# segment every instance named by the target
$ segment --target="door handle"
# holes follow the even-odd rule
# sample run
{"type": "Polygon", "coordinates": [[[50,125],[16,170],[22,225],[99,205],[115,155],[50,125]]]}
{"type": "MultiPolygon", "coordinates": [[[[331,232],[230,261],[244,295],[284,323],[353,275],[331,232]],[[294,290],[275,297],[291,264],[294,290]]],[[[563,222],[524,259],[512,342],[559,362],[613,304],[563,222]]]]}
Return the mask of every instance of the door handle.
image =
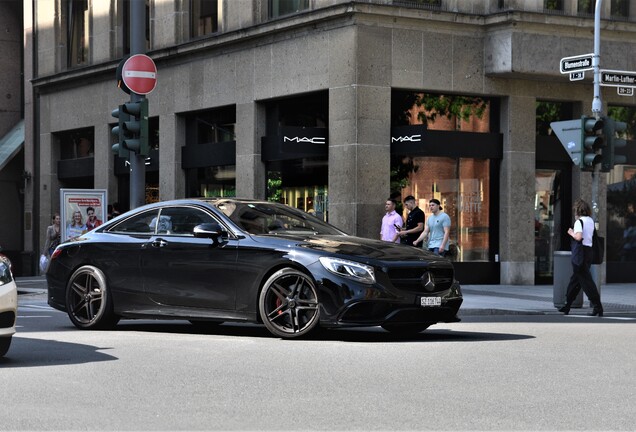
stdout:
{"type": "Polygon", "coordinates": [[[157,239],[153,241],[152,240],[151,244],[153,247],[160,248],[164,247],[168,245],[168,242],[162,239],[157,239]]]}

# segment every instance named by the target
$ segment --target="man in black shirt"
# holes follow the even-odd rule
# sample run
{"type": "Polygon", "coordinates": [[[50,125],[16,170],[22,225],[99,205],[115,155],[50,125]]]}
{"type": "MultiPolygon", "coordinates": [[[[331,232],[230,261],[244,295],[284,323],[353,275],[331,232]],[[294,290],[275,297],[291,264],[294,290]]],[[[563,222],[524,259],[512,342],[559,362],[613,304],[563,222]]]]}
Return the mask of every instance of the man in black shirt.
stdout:
{"type": "Polygon", "coordinates": [[[405,229],[400,231],[399,234],[401,238],[401,243],[413,246],[413,242],[417,239],[424,228],[425,217],[424,213],[416,204],[415,199],[411,194],[404,199],[404,206],[410,211],[407,217],[405,229]]]}

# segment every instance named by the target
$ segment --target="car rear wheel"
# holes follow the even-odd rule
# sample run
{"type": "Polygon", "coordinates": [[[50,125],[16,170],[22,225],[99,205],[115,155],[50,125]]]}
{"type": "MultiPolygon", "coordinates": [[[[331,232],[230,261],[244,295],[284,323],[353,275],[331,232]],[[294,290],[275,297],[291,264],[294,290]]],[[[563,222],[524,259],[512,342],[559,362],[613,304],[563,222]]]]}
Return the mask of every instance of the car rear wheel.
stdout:
{"type": "Polygon", "coordinates": [[[414,335],[419,333],[427,329],[431,324],[383,324],[382,328],[392,333],[402,335],[414,335]]]}
{"type": "Polygon", "coordinates": [[[319,306],[317,290],[313,281],[307,274],[291,268],[285,268],[276,272],[265,282],[259,297],[259,309],[262,320],[269,331],[276,336],[283,338],[294,338],[303,336],[315,329],[319,322],[319,306]]]}
{"type": "Polygon", "coordinates": [[[8,351],[11,344],[12,336],[7,336],[9,337],[0,337],[0,357],[3,357],[8,351]]]}
{"type": "Polygon", "coordinates": [[[66,307],[69,317],[75,326],[81,329],[108,329],[113,327],[119,322],[119,317],[113,313],[112,299],[106,283],[106,279],[102,271],[93,266],[87,265],[76,270],[71,277],[67,287],[66,298],[66,307]]]}

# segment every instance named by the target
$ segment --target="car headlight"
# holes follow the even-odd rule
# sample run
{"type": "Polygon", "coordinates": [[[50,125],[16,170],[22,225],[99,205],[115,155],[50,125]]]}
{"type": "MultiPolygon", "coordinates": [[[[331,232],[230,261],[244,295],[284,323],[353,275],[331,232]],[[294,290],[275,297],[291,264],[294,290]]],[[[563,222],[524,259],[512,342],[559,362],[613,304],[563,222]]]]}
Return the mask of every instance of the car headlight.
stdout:
{"type": "Polygon", "coordinates": [[[338,258],[326,257],[320,257],[319,259],[322,265],[329,271],[340,276],[350,278],[362,283],[371,284],[375,283],[375,276],[373,267],[363,264],[338,258]]]}

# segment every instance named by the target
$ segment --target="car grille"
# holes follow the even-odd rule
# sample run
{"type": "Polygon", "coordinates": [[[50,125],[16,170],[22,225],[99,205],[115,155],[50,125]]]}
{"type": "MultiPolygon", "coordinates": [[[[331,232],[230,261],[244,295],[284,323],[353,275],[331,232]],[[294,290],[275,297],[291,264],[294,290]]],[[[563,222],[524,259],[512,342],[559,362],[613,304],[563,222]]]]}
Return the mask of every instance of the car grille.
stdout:
{"type": "Polygon", "coordinates": [[[10,311],[6,312],[0,313],[0,328],[6,328],[13,327],[15,323],[15,315],[13,311],[10,311]]]}
{"type": "Polygon", "coordinates": [[[395,268],[389,269],[388,274],[390,280],[394,287],[401,290],[419,293],[434,293],[448,290],[452,285],[454,278],[453,268],[408,267],[406,268],[395,268]]]}

